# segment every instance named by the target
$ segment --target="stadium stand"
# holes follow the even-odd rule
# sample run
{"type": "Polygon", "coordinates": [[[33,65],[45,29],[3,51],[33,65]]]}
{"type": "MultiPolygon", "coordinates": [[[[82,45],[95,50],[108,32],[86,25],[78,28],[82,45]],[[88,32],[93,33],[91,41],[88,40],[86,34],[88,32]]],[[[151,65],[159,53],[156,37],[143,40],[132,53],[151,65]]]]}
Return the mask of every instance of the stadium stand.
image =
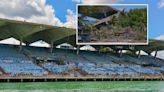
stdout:
{"type": "Polygon", "coordinates": [[[11,77],[20,76],[45,77],[49,77],[49,73],[56,77],[57,76],[64,75],[68,76],[72,74],[79,76],[101,76],[99,75],[106,76],[142,76],[146,75],[155,76],[159,76],[164,75],[164,60],[160,59],[156,57],[157,51],[164,50],[164,42],[159,40],[150,40],[149,45],[145,46],[133,46],[133,49],[129,48],[132,46],[122,46],[119,49],[118,46],[102,46],[104,47],[108,47],[113,50],[106,53],[100,51],[100,46],[92,46],[96,48],[96,51],[80,51],[78,47],[75,43],[75,33],[74,29],[38,24],[16,21],[10,20],[0,19],[0,28],[2,30],[0,36],[0,40],[7,39],[5,38],[13,37],[20,40],[20,46],[12,45],[8,45],[0,44],[0,77],[7,74],[11,77]],[[40,40],[40,39],[49,43],[51,47],[50,48],[34,47],[28,45],[34,42],[40,40]],[[54,47],[65,42],[69,43],[73,46],[78,48],[76,50],[68,49],[59,49],[54,47]],[[149,54],[147,55],[134,54],[136,52],[141,50],[142,50],[149,54]],[[132,52],[131,54],[127,53],[120,53],[119,50],[128,50],[132,52]],[[155,50],[155,56],[150,55],[155,50]],[[26,44],[26,46],[22,46],[22,42],[26,44]],[[1,25],[3,23],[3,28],[1,25]]]}
{"type": "Polygon", "coordinates": [[[43,76],[48,74],[48,72],[43,69],[42,68],[31,63],[27,63],[13,62],[5,62],[1,61],[0,66],[5,72],[5,73],[10,75],[11,76],[27,75],[38,76],[43,76]]]}
{"type": "Polygon", "coordinates": [[[113,56],[107,55],[101,54],[101,55],[96,52],[94,52],[82,51],[80,54],[81,56],[92,62],[101,63],[102,62],[106,63],[104,62],[108,63],[106,62],[113,64],[113,62],[112,62],[114,58],[111,57],[113,56]]]}
{"type": "MultiPolygon", "coordinates": [[[[152,67],[145,67],[141,65],[145,64],[149,64],[153,62],[154,58],[152,57],[143,55],[141,58],[136,58],[138,57],[128,54],[123,54],[123,58],[111,53],[105,54],[104,53],[100,54],[97,52],[81,51],[80,55],[76,55],[76,54],[75,50],[55,49],[52,54],[48,53],[48,49],[43,48],[31,47],[24,47],[24,52],[29,54],[29,56],[34,57],[42,56],[51,55],[52,58],[56,58],[56,60],[64,60],[65,64],[63,65],[59,65],[55,62],[44,62],[40,64],[42,65],[35,64],[33,60],[31,60],[27,57],[21,52],[17,51],[18,46],[8,45],[0,45],[0,68],[2,68],[5,73],[10,75],[11,76],[25,76],[29,75],[34,76],[44,76],[48,75],[48,72],[52,72],[55,76],[63,75],[64,74],[68,75],[70,74],[69,67],[78,67],[79,70],[83,71],[83,73],[79,75],[88,75],[99,76],[97,75],[110,76],[114,75],[117,76],[135,76],[147,74],[152,75],[158,75],[163,74],[164,70],[164,68],[162,67],[156,67],[150,66],[152,67]],[[129,65],[117,63],[122,61],[126,61],[129,65]],[[129,63],[133,61],[133,64],[129,63]],[[72,64],[67,64],[67,63],[71,63],[72,64]]],[[[158,60],[159,64],[161,64],[164,62],[158,60]]],[[[0,75],[2,75],[2,72],[0,72],[0,75]]],[[[73,68],[70,70],[73,71],[73,68]]]]}
{"type": "Polygon", "coordinates": [[[10,75],[11,76],[26,75],[40,76],[47,75],[48,73],[40,67],[32,63],[32,61],[28,59],[25,55],[22,54],[24,53],[20,53],[16,50],[16,46],[8,45],[0,45],[0,68],[2,68],[5,73],[10,75]]]}
{"type": "Polygon", "coordinates": [[[162,73],[160,71],[156,71],[156,70],[150,68],[146,68],[139,66],[127,66],[130,68],[134,70],[140,74],[149,74],[156,75],[160,75],[162,73]]]}
{"type": "Polygon", "coordinates": [[[142,67],[138,65],[113,65],[107,64],[109,65],[105,64],[100,66],[101,65],[88,64],[90,63],[86,64],[82,66],[79,67],[88,74],[91,75],[119,75],[124,76],[122,75],[134,76],[144,74],[160,75],[161,73],[161,72],[153,70],[154,69],[146,68],[142,67]]]}
{"type": "Polygon", "coordinates": [[[52,63],[43,63],[42,66],[46,69],[47,69],[55,74],[68,74],[69,73],[67,68],[69,67],[66,65],[59,65],[52,63]]]}
{"type": "Polygon", "coordinates": [[[24,52],[25,52],[32,57],[43,56],[50,56],[50,53],[49,53],[47,48],[42,48],[34,47],[26,46],[23,48],[24,52]]]}
{"type": "Polygon", "coordinates": [[[54,57],[59,59],[59,58],[65,61],[66,62],[83,62],[87,61],[85,58],[78,55],[76,55],[76,51],[74,50],[58,49],[56,49],[53,51],[53,55],[54,57]]]}

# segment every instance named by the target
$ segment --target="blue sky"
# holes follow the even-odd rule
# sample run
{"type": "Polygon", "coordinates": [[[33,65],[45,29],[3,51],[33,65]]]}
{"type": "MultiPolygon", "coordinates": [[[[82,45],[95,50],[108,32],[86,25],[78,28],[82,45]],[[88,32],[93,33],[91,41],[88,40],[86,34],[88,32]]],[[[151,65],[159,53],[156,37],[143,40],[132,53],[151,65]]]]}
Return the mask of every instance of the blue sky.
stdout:
{"type": "Polygon", "coordinates": [[[53,5],[54,9],[55,9],[56,15],[59,19],[60,17],[60,19],[62,22],[66,22],[66,17],[65,17],[67,14],[67,9],[70,9],[74,11],[72,12],[76,12],[76,3],[75,3],[70,0],[47,0],[47,3],[53,5]]]}
{"type": "MultiPolygon", "coordinates": [[[[163,18],[164,14],[164,7],[161,8],[160,9],[158,4],[160,0],[123,0],[116,3],[119,4],[149,4],[149,38],[155,38],[161,35],[164,35],[164,16],[163,18]]],[[[70,9],[74,11],[72,12],[76,12],[76,3],[72,2],[72,0],[47,0],[47,4],[49,4],[53,6],[54,7],[56,16],[63,22],[66,22],[67,9],[70,9]]]]}

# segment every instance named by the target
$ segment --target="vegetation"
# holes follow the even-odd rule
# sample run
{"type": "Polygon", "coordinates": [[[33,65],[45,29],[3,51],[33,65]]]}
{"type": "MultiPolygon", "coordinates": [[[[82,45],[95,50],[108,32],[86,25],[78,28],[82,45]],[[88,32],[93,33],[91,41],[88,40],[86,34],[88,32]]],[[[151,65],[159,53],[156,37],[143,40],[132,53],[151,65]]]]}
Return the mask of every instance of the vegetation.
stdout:
{"type": "Polygon", "coordinates": [[[106,53],[111,52],[109,51],[113,51],[111,48],[107,47],[104,48],[103,49],[102,47],[101,52],[106,53]]]}
{"type": "Polygon", "coordinates": [[[119,26],[123,27],[121,28],[130,27],[138,31],[140,30],[141,31],[146,31],[147,25],[147,12],[146,8],[141,8],[143,9],[132,9],[128,12],[127,12],[125,16],[122,16],[117,19],[114,17],[113,16],[114,20],[113,18],[115,24],[117,25],[115,26],[119,26]],[[116,21],[117,20],[119,21],[116,21]]]}
{"type": "MultiPolygon", "coordinates": [[[[145,8],[137,8],[135,9],[129,9],[131,10],[124,12],[126,11],[119,12],[121,13],[117,16],[112,16],[110,21],[109,21],[106,23],[100,24],[95,26],[88,20],[83,16],[84,17],[79,18],[81,23],[86,24],[82,26],[85,27],[82,30],[83,33],[88,33],[92,36],[90,37],[94,37],[94,39],[100,40],[104,40],[115,38],[122,39],[128,39],[139,40],[143,40],[145,41],[147,37],[147,9],[145,8]],[[121,37],[120,35],[122,35],[122,38],[121,37]]],[[[119,40],[115,40],[113,41],[117,41],[119,40]]],[[[86,14],[86,11],[85,12],[86,14]]]]}

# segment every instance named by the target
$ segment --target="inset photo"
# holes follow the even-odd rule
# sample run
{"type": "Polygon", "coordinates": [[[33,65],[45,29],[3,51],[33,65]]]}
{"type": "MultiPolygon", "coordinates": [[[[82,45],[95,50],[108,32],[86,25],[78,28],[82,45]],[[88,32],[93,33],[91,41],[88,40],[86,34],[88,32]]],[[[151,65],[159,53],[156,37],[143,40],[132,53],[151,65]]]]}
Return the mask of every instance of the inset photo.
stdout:
{"type": "Polygon", "coordinates": [[[148,43],[148,5],[146,4],[113,4],[105,5],[107,4],[99,5],[90,5],[78,4],[77,7],[77,19],[78,23],[77,26],[76,43],[79,45],[126,45],[147,45],[148,43]]]}

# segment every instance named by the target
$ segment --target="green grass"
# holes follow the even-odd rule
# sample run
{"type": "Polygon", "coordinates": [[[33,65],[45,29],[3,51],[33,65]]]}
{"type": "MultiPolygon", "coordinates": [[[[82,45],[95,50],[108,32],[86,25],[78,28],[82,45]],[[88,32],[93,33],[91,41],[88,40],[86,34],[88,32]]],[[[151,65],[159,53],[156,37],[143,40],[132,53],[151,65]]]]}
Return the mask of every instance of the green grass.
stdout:
{"type": "Polygon", "coordinates": [[[135,92],[164,92],[164,81],[108,81],[104,82],[50,82],[28,83],[0,83],[0,92],[3,90],[5,90],[11,92],[12,89],[12,92],[26,92],[30,91],[30,92],[35,90],[35,92],[101,92],[99,91],[107,92],[111,91],[122,92],[128,92],[126,91],[135,92]]]}

